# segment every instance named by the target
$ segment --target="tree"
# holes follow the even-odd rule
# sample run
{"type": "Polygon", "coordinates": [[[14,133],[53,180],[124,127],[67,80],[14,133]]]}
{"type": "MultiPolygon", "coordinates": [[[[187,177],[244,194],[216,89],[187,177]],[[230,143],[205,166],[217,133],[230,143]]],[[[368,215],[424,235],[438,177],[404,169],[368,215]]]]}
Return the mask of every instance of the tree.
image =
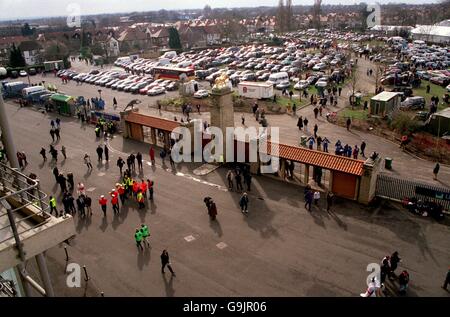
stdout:
{"type": "Polygon", "coordinates": [[[277,18],[277,27],[279,32],[284,32],[286,29],[286,8],[285,8],[283,0],[279,0],[278,8],[277,13],[276,20],[277,18]]]}
{"type": "Polygon", "coordinates": [[[182,48],[180,39],[178,31],[173,27],[172,26],[169,30],[169,47],[173,49],[180,49],[182,48]]]}
{"type": "Polygon", "coordinates": [[[20,49],[15,46],[15,44],[14,43],[10,50],[9,66],[14,68],[19,67],[24,67],[26,64],[24,57],[23,57],[20,49]]]}
{"type": "Polygon", "coordinates": [[[285,12],[285,16],[286,30],[288,31],[292,31],[293,27],[293,15],[292,0],[286,0],[285,12]]]}
{"type": "Polygon", "coordinates": [[[31,28],[28,23],[25,23],[23,27],[21,28],[21,32],[23,36],[30,36],[34,34],[34,29],[31,28]]]}
{"type": "Polygon", "coordinates": [[[44,47],[44,56],[46,60],[62,60],[64,57],[69,55],[69,51],[67,47],[67,46],[62,43],[56,42],[57,43],[53,42],[48,45],[44,47]]]}
{"type": "Polygon", "coordinates": [[[206,17],[210,17],[212,13],[212,9],[211,6],[207,5],[206,4],[203,10],[203,15],[206,17]]]}
{"type": "Polygon", "coordinates": [[[320,22],[321,10],[321,6],[322,0],[315,0],[315,2],[312,10],[313,20],[313,24],[315,28],[319,30],[320,28],[320,22]]]}
{"type": "Polygon", "coordinates": [[[96,43],[95,42],[91,48],[91,50],[92,54],[97,55],[103,56],[106,55],[106,51],[104,47],[101,43],[97,42],[96,43]]]}

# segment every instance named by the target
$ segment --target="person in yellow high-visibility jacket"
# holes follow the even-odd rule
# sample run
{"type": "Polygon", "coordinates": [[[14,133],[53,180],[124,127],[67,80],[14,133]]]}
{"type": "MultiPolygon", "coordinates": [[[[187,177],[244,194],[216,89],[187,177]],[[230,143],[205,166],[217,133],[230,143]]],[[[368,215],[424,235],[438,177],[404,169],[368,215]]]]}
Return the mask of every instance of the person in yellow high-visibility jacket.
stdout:
{"type": "Polygon", "coordinates": [[[56,207],[56,199],[52,196],[50,196],[49,199],[50,210],[50,214],[52,214],[53,211],[55,211],[55,215],[58,216],[58,213],[56,207]]]}
{"type": "Polygon", "coordinates": [[[139,204],[139,209],[145,208],[144,198],[144,194],[143,196],[142,191],[139,191],[137,195],[137,200],[139,204]]]}

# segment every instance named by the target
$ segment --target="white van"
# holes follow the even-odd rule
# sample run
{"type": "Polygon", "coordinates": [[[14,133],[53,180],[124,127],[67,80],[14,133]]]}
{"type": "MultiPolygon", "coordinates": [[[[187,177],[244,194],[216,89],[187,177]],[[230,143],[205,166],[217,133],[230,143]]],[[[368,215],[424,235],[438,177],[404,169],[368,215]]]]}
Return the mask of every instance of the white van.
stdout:
{"type": "Polygon", "coordinates": [[[283,82],[288,81],[289,81],[289,77],[287,72],[277,72],[279,73],[274,73],[270,75],[268,80],[267,83],[269,83],[275,86],[283,82]]]}
{"type": "Polygon", "coordinates": [[[169,58],[161,57],[160,57],[158,61],[158,66],[164,66],[170,64],[170,60],[169,58]]]}
{"type": "Polygon", "coordinates": [[[27,97],[30,93],[32,93],[45,90],[45,87],[41,86],[31,86],[33,87],[28,87],[23,89],[22,91],[22,95],[23,97],[27,97]]]}

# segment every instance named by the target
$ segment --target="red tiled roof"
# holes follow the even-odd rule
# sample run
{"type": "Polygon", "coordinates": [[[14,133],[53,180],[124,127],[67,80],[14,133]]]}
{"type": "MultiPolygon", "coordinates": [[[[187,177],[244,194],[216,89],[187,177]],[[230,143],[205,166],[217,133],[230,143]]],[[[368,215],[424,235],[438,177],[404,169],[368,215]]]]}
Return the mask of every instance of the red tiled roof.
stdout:
{"type": "Polygon", "coordinates": [[[268,148],[268,154],[277,155],[282,158],[306,164],[318,166],[327,169],[355,175],[362,176],[363,172],[363,167],[364,161],[336,155],[332,154],[300,147],[297,147],[284,144],[278,144],[278,150],[275,142],[272,147],[271,142],[267,142],[268,148]]]}
{"type": "Polygon", "coordinates": [[[133,112],[132,111],[125,119],[125,121],[142,125],[155,128],[162,130],[171,132],[175,128],[180,126],[180,123],[175,121],[160,118],[141,114],[133,112]]]}

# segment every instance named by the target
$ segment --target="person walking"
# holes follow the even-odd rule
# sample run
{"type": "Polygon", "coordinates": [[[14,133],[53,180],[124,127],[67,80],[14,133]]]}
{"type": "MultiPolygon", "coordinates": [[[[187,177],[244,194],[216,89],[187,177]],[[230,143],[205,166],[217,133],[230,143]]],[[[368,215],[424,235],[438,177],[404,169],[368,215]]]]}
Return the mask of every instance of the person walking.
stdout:
{"type": "Polygon", "coordinates": [[[133,172],[135,172],[135,170],[136,162],[135,164],[136,158],[135,156],[132,152],[130,155],[131,164],[133,172]]]}
{"type": "Polygon", "coordinates": [[[231,192],[233,189],[233,171],[230,169],[227,173],[226,178],[228,182],[228,188],[231,192]]]}
{"type": "Polygon", "coordinates": [[[58,216],[58,214],[56,206],[56,201],[55,197],[51,196],[49,198],[50,214],[52,214],[54,210],[56,216],[58,216]]]}
{"type": "Polygon", "coordinates": [[[309,122],[307,118],[305,117],[303,121],[304,126],[305,130],[305,132],[307,132],[307,128],[308,122],[309,122]]]}
{"type": "Polygon", "coordinates": [[[67,175],[67,182],[69,185],[69,190],[73,190],[74,188],[74,177],[72,172],[69,172],[67,175]]]}
{"type": "Polygon", "coordinates": [[[360,146],[360,151],[363,158],[366,158],[365,154],[364,150],[365,151],[366,146],[366,142],[363,140],[360,146]]]}
{"type": "Polygon", "coordinates": [[[115,213],[119,214],[119,200],[116,194],[112,193],[114,194],[111,194],[111,203],[114,215],[115,213]]]}
{"type": "Polygon", "coordinates": [[[303,126],[303,120],[301,115],[298,119],[297,124],[297,128],[298,126],[299,130],[302,130],[303,126]]]}
{"type": "Polygon", "coordinates": [[[437,162],[433,170],[434,177],[432,178],[435,180],[437,180],[438,172],[439,174],[440,164],[437,162]]]}
{"type": "Polygon", "coordinates": [[[144,196],[142,192],[142,191],[139,190],[137,194],[137,200],[139,205],[139,209],[141,209],[145,208],[144,196]]]}
{"type": "Polygon", "coordinates": [[[134,238],[135,238],[136,245],[139,251],[139,248],[142,252],[143,250],[143,248],[141,243],[143,239],[143,236],[141,231],[139,228],[135,230],[134,238]]]}
{"type": "Polygon", "coordinates": [[[352,152],[353,156],[353,159],[358,159],[359,150],[357,145],[355,145],[355,147],[353,149],[353,154],[352,152]]]}
{"type": "Polygon", "coordinates": [[[319,110],[316,106],[313,110],[315,119],[319,118],[318,117],[319,110]]]}
{"type": "Polygon", "coordinates": [[[247,186],[247,191],[251,191],[251,185],[252,177],[250,172],[248,170],[244,175],[244,181],[247,186]]]}
{"type": "Polygon", "coordinates": [[[208,205],[208,213],[210,217],[211,220],[216,220],[217,212],[217,208],[215,202],[211,199],[210,198],[208,205]]]}
{"type": "Polygon", "coordinates": [[[52,139],[52,143],[55,142],[55,130],[53,127],[50,131],[50,134],[52,139]]]}
{"type": "Polygon", "coordinates": [[[66,159],[67,158],[66,153],[66,147],[63,145],[61,149],[61,153],[63,154],[64,159],[66,159]]]}
{"type": "Polygon", "coordinates": [[[391,280],[394,276],[395,278],[395,270],[397,269],[399,261],[400,263],[401,261],[401,257],[400,259],[398,251],[396,251],[391,255],[390,260],[390,275],[389,273],[391,280]]]}
{"type": "Polygon", "coordinates": [[[55,134],[57,141],[60,140],[60,131],[59,127],[55,129],[55,134]]]}
{"type": "Polygon", "coordinates": [[[150,242],[149,244],[148,238],[150,235],[149,229],[147,225],[145,224],[141,224],[141,228],[140,229],[142,236],[143,240],[147,246],[148,247],[150,247],[150,242]]]}
{"type": "Polygon", "coordinates": [[[327,194],[326,200],[327,204],[327,207],[326,205],[327,212],[329,212],[332,206],[333,202],[333,196],[334,196],[332,192],[330,190],[327,194]]]}
{"type": "Polygon", "coordinates": [[[143,158],[141,153],[139,151],[136,155],[136,159],[138,164],[138,168],[139,170],[143,170],[143,158]]]}
{"type": "Polygon", "coordinates": [[[59,179],[59,177],[58,179],[60,173],[59,172],[58,168],[56,166],[54,167],[52,172],[55,178],[56,183],[58,183],[59,179]]]}
{"type": "Polygon", "coordinates": [[[76,201],[79,214],[80,214],[80,217],[84,217],[86,216],[85,212],[85,208],[84,195],[79,195],[76,201]]]}
{"type": "Polygon", "coordinates": [[[87,165],[88,169],[88,170],[93,169],[90,158],[90,156],[86,153],[84,157],[84,163],[87,165]]]}
{"type": "Polygon", "coordinates": [[[105,159],[108,163],[109,159],[109,149],[106,143],[104,146],[104,151],[105,159]]]}
{"type": "Polygon", "coordinates": [[[318,206],[318,205],[320,198],[320,192],[316,190],[313,195],[314,205],[317,206],[318,206]]]}
{"type": "Polygon", "coordinates": [[[150,147],[149,154],[152,166],[155,166],[155,153],[153,147],[150,147]]]}
{"type": "Polygon", "coordinates": [[[313,132],[314,130],[314,137],[317,138],[318,126],[316,123],[314,126],[313,132]]]}
{"type": "Polygon", "coordinates": [[[234,177],[236,181],[236,186],[238,191],[242,191],[243,190],[242,183],[242,177],[240,173],[235,173],[235,177],[234,177]]]}
{"type": "Polygon", "coordinates": [[[149,194],[149,200],[152,201],[153,201],[153,194],[154,188],[153,190],[154,184],[154,182],[149,179],[147,179],[147,183],[149,194]]]}
{"type": "Polygon", "coordinates": [[[323,149],[324,152],[328,153],[328,146],[330,142],[326,137],[322,139],[323,149]]]}
{"type": "Polygon", "coordinates": [[[305,208],[309,211],[311,211],[311,206],[313,198],[313,194],[311,189],[308,189],[305,194],[305,208]]]}
{"type": "Polygon", "coordinates": [[[120,156],[117,161],[117,166],[118,166],[120,171],[120,175],[122,175],[122,170],[125,163],[123,159],[120,156]]]}
{"type": "Polygon", "coordinates": [[[58,182],[60,186],[62,194],[63,193],[67,191],[66,178],[61,172],[58,177],[58,182]]]}
{"type": "Polygon", "coordinates": [[[294,103],[292,107],[293,115],[294,116],[296,116],[296,112],[297,108],[296,104],[294,103]]]}
{"type": "Polygon", "coordinates": [[[240,199],[239,204],[243,213],[248,213],[248,204],[249,200],[246,192],[244,192],[240,199]]]}
{"type": "Polygon", "coordinates": [[[45,162],[47,158],[46,157],[46,152],[45,148],[42,147],[39,153],[43,158],[44,163],[45,162]]]}
{"type": "Polygon", "coordinates": [[[56,125],[56,129],[60,129],[61,125],[61,121],[60,118],[57,117],[55,121],[56,125]]]}
{"type": "Polygon", "coordinates": [[[346,125],[347,131],[350,131],[351,121],[350,117],[349,117],[346,122],[346,125]]]}
{"type": "Polygon", "coordinates": [[[99,201],[99,203],[103,212],[104,216],[105,217],[106,217],[107,203],[107,199],[103,196],[105,195],[101,195],[99,201]]]}
{"type": "Polygon", "coordinates": [[[173,270],[171,266],[171,264],[168,252],[165,248],[162,252],[161,257],[160,255],[161,260],[161,264],[162,266],[161,270],[162,274],[165,274],[165,272],[164,270],[166,266],[168,266],[167,267],[173,276],[176,276],[174,271],[173,270]]]}
{"type": "Polygon", "coordinates": [[[102,162],[103,156],[103,150],[101,146],[102,145],[98,145],[97,149],[96,150],[98,157],[98,162],[102,162]]]}
{"type": "Polygon", "coordinates": [[[84,198],[86,208],[88,213],[89,213],[90,217],[92,214],[92,210],[91,208],[92,200],[89,196],[85,195],[85,200],[84,198]]]}
{"type": "Polygon", "coordinates": [[[113,99],[113,107],[116,108],[117,108],[117,101],[115,97],[113,99]]]}

